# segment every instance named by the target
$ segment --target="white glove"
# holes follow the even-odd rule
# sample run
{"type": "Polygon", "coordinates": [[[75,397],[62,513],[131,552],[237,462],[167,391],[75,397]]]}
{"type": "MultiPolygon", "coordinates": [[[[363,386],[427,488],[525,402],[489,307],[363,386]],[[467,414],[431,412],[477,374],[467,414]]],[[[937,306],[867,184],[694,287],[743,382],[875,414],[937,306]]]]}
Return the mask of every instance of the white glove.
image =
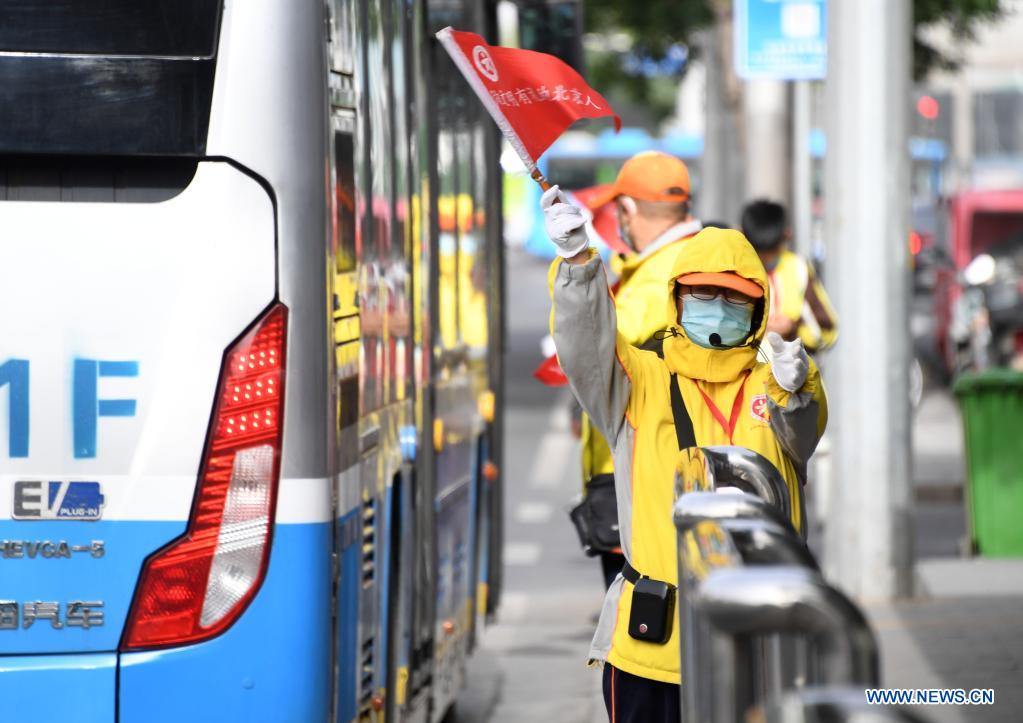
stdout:
{"type": "Polygon", "coordinates": [[[540,206],[544,214],[545,226],[547,234],[557,247],[557,253],[564,258],[572,258],[588,246],[588,238],[585,229],[586,218],[578,207],[568,202],[566,198],[557,185],[552,185],[541,197],[540,206]],[[556,204],[555,199],[561,202],[556,204]]]}
{"type": "Polygon", "coordinates": [[[774,378],[781,387],[791,393],[798,391],[805,383],[809,367],[809,359],[800,338],[786,343],[778,333],[773,331],[767,333],[766,339],[771,348],[772,354],[771,367],[774,378]]]}

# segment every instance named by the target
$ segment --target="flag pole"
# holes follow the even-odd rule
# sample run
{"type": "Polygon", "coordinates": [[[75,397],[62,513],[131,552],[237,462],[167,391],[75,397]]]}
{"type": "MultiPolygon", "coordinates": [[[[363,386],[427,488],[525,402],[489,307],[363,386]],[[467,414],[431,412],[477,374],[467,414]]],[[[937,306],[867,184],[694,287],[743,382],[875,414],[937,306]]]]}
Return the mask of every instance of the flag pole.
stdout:
{"type": "Polygon", "coordinates": [[[540,187],[544,192],[550,189],[551,185],[544,175],[535,167],[530,174],[531,179],[538,183],[540,187]]]}

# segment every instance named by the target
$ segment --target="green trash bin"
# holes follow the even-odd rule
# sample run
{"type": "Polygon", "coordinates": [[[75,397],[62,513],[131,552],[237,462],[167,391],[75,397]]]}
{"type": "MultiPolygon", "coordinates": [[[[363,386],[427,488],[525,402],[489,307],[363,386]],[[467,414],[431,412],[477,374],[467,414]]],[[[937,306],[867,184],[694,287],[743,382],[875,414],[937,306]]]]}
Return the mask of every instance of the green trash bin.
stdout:
{"type": "Polygon", "coordinates": [[[954,391],[959,400],[964,426],[967,463],[967,504],[972,541],[982,555],[994,557],[1023,556],[1023,373],[1005,369],[995,369],[961,376],[954,385],[954,391]]]}

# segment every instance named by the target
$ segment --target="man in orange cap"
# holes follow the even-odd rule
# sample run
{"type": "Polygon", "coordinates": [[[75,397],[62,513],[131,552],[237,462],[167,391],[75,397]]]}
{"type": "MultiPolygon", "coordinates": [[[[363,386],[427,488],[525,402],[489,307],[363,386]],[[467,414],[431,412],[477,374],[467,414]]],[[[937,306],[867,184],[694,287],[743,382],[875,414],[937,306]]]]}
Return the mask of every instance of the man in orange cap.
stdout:
{"type": "Polygon", "coordinates": [[[604,697],[611,722],[679,723],[681,682],[678,625],[668,603],[657,605],[653,600],[671,600],[677,583],[677,542],[670,512],[674,499],[674,474],[680,447],[734,445],[755,451],[776,467],[790,489],[792,525],[798,530],[805,528],[802,489],[808,463],[827,420],[827,402],[820,373],[797,339],[787,343],[772,331],[765,339],[775,350],[769,365],[758,360],[759,347],[765,337],[770,297],[767,275],[753,247],[739,231],[707,227],[680,247],[673,266],[661,281],[660,318],[668,318],[659,355],[633,347],[616,330],[618,323],[599,256],[586,246],[583,215],[570,204],[554,204],[545,213],[548,232],[560,252],[549,272],[552,299],[551,328],[561,365],[579,402],[613,450],[621,545],[627,564],[608,590],[588,657],[604,664],[604,697]]]}
{"type": "MultiPolygon", "coordinates": [[[[665,327],[669,320],[660,318],[660,313],[650,314],[651,303],[660,308],[663,277],[670,269],[681,242],[695,234],[702,228],[701,223],[690,215],[690,180],[687,167],[680,159],[658,151],[644,151],[624,162],[615,181],[603,197],[594,199],[594,207],[614,201],[622,239],[633,249],[634,254],[623,260],[618,289],[615,296],[619,312],[619,328],[633,344],[643,344],[656,331],[665,327]]],[[[554,197],[549,190],[545,196],[551,203],[554,197]]]]}
{"type": "MultiPolygon", "coordinates": [[[[615,294],[619,331],[629,344],[641,345],[649,341],[654,333],[668,327],[672,321],[663,304],[663,288],[681,244],[701,229],[701,223],[690,215],[690,180],[687,167],[680,159],[661,152],[647,151],[635,155],[624,163],[615,181],[607,192],[591,201],[592,207],[597,208],[611,202],[615,203],[621,238],[632,248],[632,253],[622,258],[619,281],[615,294]]],[[[613,484],[613,463],[608,443],[583,414],[580,427],[584,496],[591,489],[613,484]]],[[[617,549],[599,550],[606,587],[610,585],[622,568],[624,558],[617,549]]],[[[555,185],[545,193],[541,202],[544,209],[561,205],[553,203],[560,193],[555,185]]]]}

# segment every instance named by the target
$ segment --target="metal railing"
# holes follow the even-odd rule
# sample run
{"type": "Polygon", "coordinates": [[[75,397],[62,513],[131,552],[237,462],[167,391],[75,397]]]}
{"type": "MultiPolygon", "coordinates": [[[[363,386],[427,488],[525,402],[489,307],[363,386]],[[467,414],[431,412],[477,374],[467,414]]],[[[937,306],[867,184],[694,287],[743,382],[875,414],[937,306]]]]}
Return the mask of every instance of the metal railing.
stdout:
{"type": "MultiPolygon", "coordinates": [[[[798,533],[791,524],[795,504],[802,522],[802,496],[792,501],[786,481],[766,459],[749,450],[732,447],[683,449],[679,459],[673,517],[678,533],[678,613],[682,678],[681,701],[684,723],[733,723],[750,719],[778,721],[818,720],[826,710],[829,721],[862,720],[865,689],[881,684],[877,642],[861,610],[843,594],[826,583],[804,541],[805,521],[798,533]],[[742,492],[716,490],[735,487],[742,492]]],[[[870,708],[868,721],[916,721],[895,709],[870,708]]]]}
{"type": "Polygon", "coordinates": [[[788,485],[775,467],[759,454],[745,448],[730,446],[714,446],[710,447],[692,447],[681,451],[676,482],[676,495],[698,490],[715,490],[725,487],[734,487],[760,498],[779,510],[786,520],[791,520],[793,504],[797,504],[800,511],[799,536],[805,539],[806,531],[802,488],[798,492],[798,499],[792,501],[788,485]]]}

